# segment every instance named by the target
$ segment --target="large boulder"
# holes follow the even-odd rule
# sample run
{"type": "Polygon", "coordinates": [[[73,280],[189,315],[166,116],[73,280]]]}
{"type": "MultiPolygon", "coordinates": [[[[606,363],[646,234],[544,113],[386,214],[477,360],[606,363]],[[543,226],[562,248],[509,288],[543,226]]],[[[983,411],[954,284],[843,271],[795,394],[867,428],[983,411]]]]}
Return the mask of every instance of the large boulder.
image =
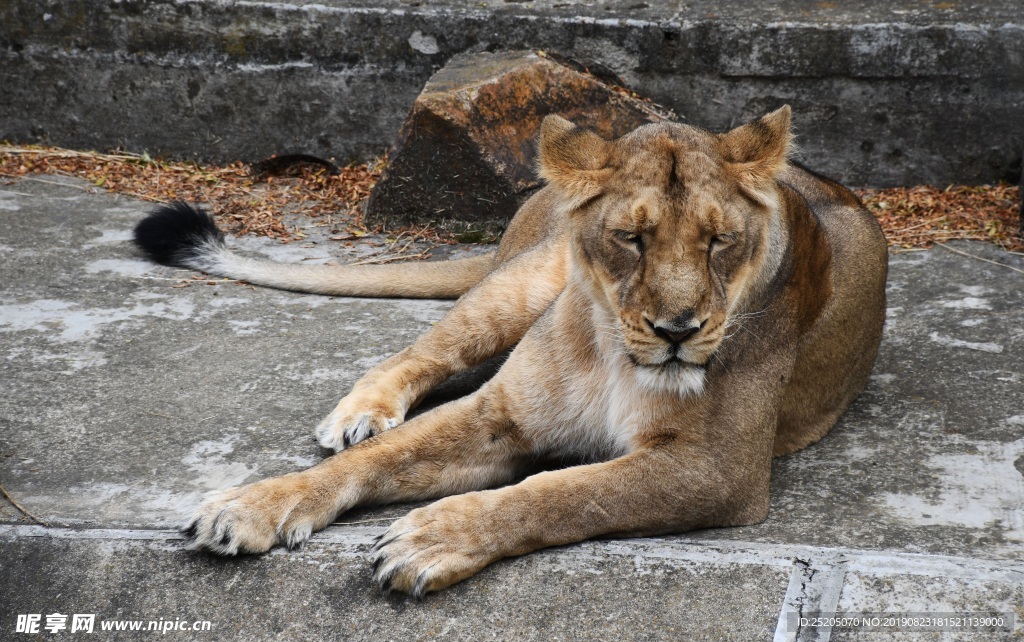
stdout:
{"type": "Polygon", "coordinates": [[[366,221],[372,224],[384,223],[392,227],[413,223],[461,223],[473,228],[491,230],[503,227],[521,204],[540,185],[535,166],[535,144],[542,119],[553,112],[609,138],[621,136],[639,126],[671,117],[670,111],[639,99],[608,73],[599,74],[580,63],[539,52],[516,51],[457,55],[429,80],[413,106],[390,153],[388,167],[372,193],[367,206],[366,221]]]}

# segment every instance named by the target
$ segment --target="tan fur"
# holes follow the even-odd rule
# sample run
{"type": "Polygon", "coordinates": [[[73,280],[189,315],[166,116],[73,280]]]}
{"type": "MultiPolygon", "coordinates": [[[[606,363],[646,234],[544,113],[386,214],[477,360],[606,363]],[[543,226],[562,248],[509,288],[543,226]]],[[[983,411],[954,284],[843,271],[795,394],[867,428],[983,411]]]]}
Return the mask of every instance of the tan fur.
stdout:
{"type": "Polygon", "coordinates": [[[767,515],[771,458],[819,440],[865,385],[880,339],[885,307],[886,247],[878,225],[845,188],[788,163],[790,113],[788,107],[720,136],[679,124],[647,125],[616,141],[605,141],[554,116],[545,120],[540,145],[541,172],[550,183],[522,208],[503,239],[490,273],[460,299],[448,317],[408,348],[369,372],[318,429],[322,443],[341,451],[311,469],[222,492],[202,504],[186,529],[195,546],[223,553],[263,552],[278,543],[297,544],[350,508],[361,504],[444,498],[395,522],[372,550],[374,573],[382,588],[421,595],[464,579],[500,558],[598,536],[673,533],[695,528],[756,523],[767,515]],[[475,393],[425,413],[390,431],[438,382],[513,345],[517,346],[496,376],[475,393]],[[538,458],[580,455],[593,463],[533,475],[513,485],[485,490],[521,478],[538,458]]]}

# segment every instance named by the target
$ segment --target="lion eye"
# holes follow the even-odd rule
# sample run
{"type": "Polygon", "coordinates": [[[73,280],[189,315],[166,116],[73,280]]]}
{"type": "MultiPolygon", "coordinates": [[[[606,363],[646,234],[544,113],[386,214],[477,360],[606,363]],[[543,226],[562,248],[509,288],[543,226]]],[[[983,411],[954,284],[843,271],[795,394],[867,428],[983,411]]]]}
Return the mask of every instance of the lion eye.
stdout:
{"type": "Polygon", "coordinates": [[[735,234],[729,233],[727,234],[717,235],[712,237],[709,243],[709,250],[712,251],[727,247],[735,241],[735,234]]]}
{"type": "Polygon", "coordinates": [[[616,231],[615,236],[617,240],[626,245],[631,246],[639,252],[643,252],[643,240],[641,236],[635,233],[626,231],[616,231]]]}

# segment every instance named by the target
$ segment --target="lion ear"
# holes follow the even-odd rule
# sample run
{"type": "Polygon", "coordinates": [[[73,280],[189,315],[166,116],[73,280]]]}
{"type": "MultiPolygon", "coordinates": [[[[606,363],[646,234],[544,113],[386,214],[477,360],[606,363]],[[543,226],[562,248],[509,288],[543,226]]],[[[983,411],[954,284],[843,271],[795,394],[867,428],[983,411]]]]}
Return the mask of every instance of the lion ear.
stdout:
{"type": "Polygon", "coordinates": [[[719,136],[722,154],[730,169],[741,183],[756,187],[772,180],[785,165],[792,148],[791,109],[786,105],[758,119],[719,136]]]}
{"type": "Polygon", "coordinates": [[[610,172],[607,166],[612,144],[591,131],[583,129],[556,115],[548,115],[542,122],[540,134],[538,162],[538,171],[542,178],[556,186],[578,206],[601,192],[603,182],[610,172]]]}

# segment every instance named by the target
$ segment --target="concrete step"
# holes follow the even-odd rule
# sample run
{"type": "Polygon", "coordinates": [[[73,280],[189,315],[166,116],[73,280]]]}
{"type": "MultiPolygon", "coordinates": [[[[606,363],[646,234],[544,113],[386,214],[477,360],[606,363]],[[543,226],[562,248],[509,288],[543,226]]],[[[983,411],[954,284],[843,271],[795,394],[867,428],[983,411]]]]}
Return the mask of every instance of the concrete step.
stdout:
{"type": "MultiPolygon", "coordinates": [[[[383,527],[335,527],[317,536],[300,551],[275,551],[264,556],[224,559],[183,551],[176,532],[101,529],[77,530],[0,526],[1,598],[5,606],[0,640],[15,629],[17,614],[94,614],[102,640],[116,637],[100,630],[103,622],[139,621],[144,628],[154,621],[210,622],[210,632],[193,635],[194,639],[255,640],[502,640],[519,641],[806,640],[823,639],[789,628],[790,613],[844,612],[965,613],[1014,613],[1024,599],[1024,565],[956,558],[803,547],[762,546],[678,538],[590,542],[500,562],[455,587],[417,602],[401,597],[382,597],[371,581],[364,555],[383,527]]],[[[942,640],[1011,640],[1020,627],[1009,624],[992,633],[953,632],[942,640]]],[[[863,632],[836,627],[831,640],[863,639],[863,632]]],[[[921,634],[879,633],[887,640],[921,640],[921,634]]],[[[123,632],[116,639],[143,639],[148,634],[123,632]]],[[[170,633],[188,639],[188,631],[170,633]]]]}
{"type": "Polygon", "coordinates": [[[813,166],[854,186],[1019,180],[1024,137],[1024,16],[1017,0],[936,4],[917,0],[754,4],[742,0],[671,2],[545,0],[523,3],[494,0],[293,2],[197,0],[16,0],[0,4],[0,138],[81,147],[123,146],[132,150],[208,160],[256,159],[275,153],[298,151],[347,159],[380,155],[392,141],[407,110],[429,76],[458,52],[541,49],[598,61],[618,73],[642,93],[675,110],[686,123],[722,130],[786,103],[793,105],[800,146],[813,166]]]}

